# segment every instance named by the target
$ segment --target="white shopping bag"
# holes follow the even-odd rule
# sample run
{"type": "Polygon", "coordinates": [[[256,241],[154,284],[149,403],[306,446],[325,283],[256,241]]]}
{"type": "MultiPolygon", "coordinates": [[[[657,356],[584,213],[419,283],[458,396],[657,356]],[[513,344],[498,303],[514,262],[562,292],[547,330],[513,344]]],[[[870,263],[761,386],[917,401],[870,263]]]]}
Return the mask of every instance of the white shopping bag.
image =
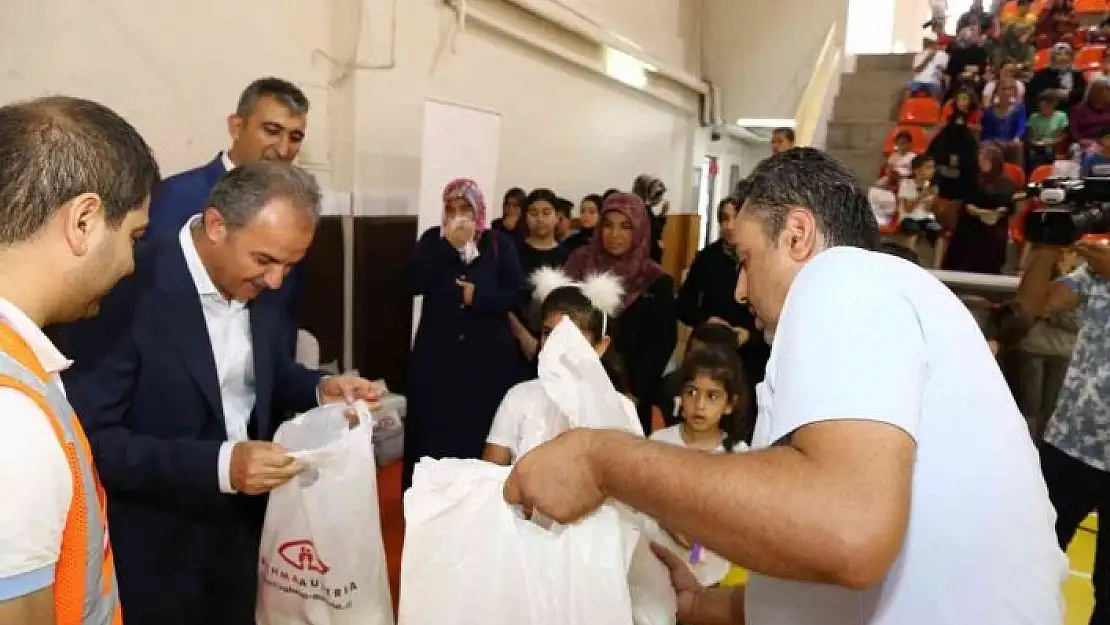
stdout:
{"type": "Polygon", "coordinates": [[[580,523],[547,530],[528,520],[503,500],[502,489],[510,469],[476,460],[424,460],[416,466],[412,487],[405,494],[406,537],[402,568],[398,625],[442,625],[446,624],[505,625],[630,625],[633,621],[627,571],[631,555],[626,527],[617,509],[607,505],[580,523]]]}
{"type": "Polygon", "coordinates": [[[393,625],[392,608],[378,506],[375,462],[371,438],[373,422],[366,404],[357,402],[359,425],[350,429],[344,413],[349,408],[342,404],[322,406],[280,425],[274,440],[308,466],[306,471],[270,494],[260,549],[258,598],[255,621],[260,625],[393,625]]]}

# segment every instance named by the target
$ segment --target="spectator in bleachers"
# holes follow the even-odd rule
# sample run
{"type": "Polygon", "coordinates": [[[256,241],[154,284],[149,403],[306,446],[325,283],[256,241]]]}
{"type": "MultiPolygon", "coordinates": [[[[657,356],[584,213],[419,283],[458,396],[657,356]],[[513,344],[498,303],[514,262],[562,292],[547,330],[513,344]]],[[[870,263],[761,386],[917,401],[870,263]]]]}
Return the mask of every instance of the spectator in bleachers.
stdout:
{"type": "Polygon", "coordinates": [[[968,128],[974,132],[978,132],[981,127],[983,114],[975,90],[969,87],[963,87],[954,94],[951,107],[945,113],[942,118],[942,123],[946,123],[956,115],[961,115],[966,118],[968,128]]]}
{"type": "Polygon", "coordinates": [[[929,155],[919,155],[912,160],[913,175],[901,181],[898,193],[899,230],[904,234],[908,235],[907,246],[915,250],[920,235],[925,235],[929,242],[934,245],[942,231],[942,227],[937,220],[934,211],[938,198],[936,185],[934,184],[935,164],[929,155]]]}
{"type": "Polygon", "coordinates": [[[907,89],[906,98],[922,93],[926,93],[935,98],[939,98],[943,92],[943,76],[949,60],[946,52],[938,46],[936,38],[930,35],[923,38],[923,48],[921,52],[917,53],[913,61],[914,75],[907,89]]]}
{"type": "Polygon", "coordinates": [[[1017,0],[1014,11],[1007,16],[999,19],[1001,34],[1005,34],[1008,31],[1017,33],[1020,35],[1031,35],[1038,22],[1038,16],[1031,11],[1031,0],[1017,0]]]}
{"type": "Polygon", "coordinates": [[[962,88],[971,87],[977,92],[982,88],[980,83],[983,72],[988,64],[987,52],[984,46],[984,39],[978,26],[973,24],[958,31],[957,37],[950,45],[947,52],[949,58],[946,70],[949,78],[949,82],[946,99],[951,98],[962,88]]]}
{"type": "Polygon", "coordinates": [[[1026,112],[1024,106],[1018,98],[1015,85],[1011,82],[1000,87],[995,105],[986,109],[982,118],[981,142],[995,142],[1003,152],[1006,161],[1021,164],[1024,154],[1022,139],[1026,131],[1026,112]]]}
{"type": "Polygon", "coordinates": [[[1092,27],[1088,32],[1086,36],[1086,43],[1090,45],[1106,45],[1110,44],[1110,16],[1108,16],[1096,27],[1092,27]]]}
{"type": "Polygon", "coordinates": [[[902,178],[912,177],[912,162],[916,155],[911,151],[912,143],[912,136],[909,131],[902,130],[897,133],[894,142],[894,149],[888,158],[885,169],[885,175],[876,182],[876,186],[896,192],[902,178]]]}
{"type": "Polygon", "coordinates": [[[1082,72],[1073,67],[1073,48],[1067,43],[1059,42],[1052,47],[1050,66],[1036,72],[1027,86],[1026,95],[1026,108],[1031,109],[1035,107],[1037,100],[1042,93],[1050,91],[1056,95],[1059,109],[1067,113],[1083,101],[1087,85],[1082,72]]]}
{"type": "MultiPolygon", "coordinates": [[[[1000,77],[1019,78],[1019,71],[1023,74],[1031,70],[1035,60],[1035,48],[1031,42],[1031,32],[1010,26],[1004,29],[1000,37],[989,42],[989,55],[992,66],[999,69],[1000,77]]],[[[984,100],[989,101],[985,93],[984,100]]]]}
{"type": "Polygon", "coordinates": [[[1105,128],[1110,127],[1110,79],[1101,78],[1092,81],[1088,88],[1085,100],[1079,105],[1073,108],[1069,113],[1070,133],[1072,139],[1078,142],[1085,152],[1098,148],[1105,128]]]}
{"type": "Polygon", "coordinates": [[[602,196],[595,194],[591,194],[582,199],[579,208],[579,230],[563,241],[563,246],[570,252],[588,243],[592,238],[599,219],[599,213],[602,202],[602,196]]]}
{"type": "Polygon", "coordinates": [[[1088,83],[1098,78],[1110,78],[1110,54],[1103,56],[1099,68],[1092,71],[1087,74],[1088,83]]]}
{"type": "Polygon", "coordinates": [[[522,206],[527,194],[520,187],[513,187],[506,192],[503,199],[503,216],[494,220],[491,225],[492,229],[508,233],[514,236],[518,243],[524,239],[516,236],[523,233],[523,228],[517,229],[523,223],[522,214],[522,206]]]}
{"type": "Polygon", "coordinates": [[[982,97],[981,101],[984,107],[989,107],[994,106],[999,85],[1003,84],[1007,84],[1011,85],[1015,88],[1018,100],[1024,102],[1026,91],[1026,87],[1020,76],[1020,72],[1019,65],[1011,61],[1003,63],[999,66],[998,76],[986,84],[982,92],[982,97]]]}
{"type": "Polygon", "coordinates": [[[1110,127],[1106,127],[1100,131],[1101,137],[1098,149],[1089,151],[1083,156],[1081,167],[1081,176],[1086,177],[1110,177],[1110,127]]]}
{"type": "Polygon", "coordinates": [[[1078,26],[1073,0],[1054,0],[1051,5],[1042,11],[1036,28],[1034,32],[1034,37],[1039,38],[1043,36],[1047,38],[1050,44],[1057,44],[1062,37],[1074,34],[1078,26]]]}
{"type": "Polygon", "coordinates": [[[793,128],[785,127],[781,127],[773,130],[771,140],[771,150],[773,155],[790,149],[796,146],[796,136],[793,128]]]}
{"type": "Polygon", "coordinates": [[[984,8],[982,0],[973,0],[967,12],[960,16],[958,20],[956,30],[959,33],[971,26],[977,27],[980,32],[989,32],[993,25],[995,19],[993,15],[984,8]]]}
{"type": "Polygon", "coordinates": [[[1026,142],[1027,150],[1026,167],[1030,172],[1039,165],[1052,164],[1056,159],[1056,152],[1061,143],[1065,139],[1069,124],[1068,115],[1062,111],[1057,110],[1057,97],[1052,91],[1045,91],[1038,99],[1038,109],[1030,115],[1026,123],[1027,133],[1026,142]]]}
{"type": "Polygon", "coordinates": [[[999,274],[1005,261],[1008,242],[1008,215],[1012,213],[1017,185],[1005,172],[1002,152],[996,146],[988,145],[982,149],[978,159],[978,179],[971,194],[966,200],[963,211],[958,214],[955,227],[943,261],[943,268],[949,270],[989,274],[999,274]]]}
{"type": "MultiPolygon", "coordinates": [[[[926,153],[934,160],[936,172],[935,177],[939,200],[947,202],[961,202],[971,197],[975,190],[977,171],[978,140],[969,129],[966,115],[957,114],[944,126],[931,141],[926,153]]],[[[942,212],[949,212],[946,207],[941,207],[942,212]]]]}

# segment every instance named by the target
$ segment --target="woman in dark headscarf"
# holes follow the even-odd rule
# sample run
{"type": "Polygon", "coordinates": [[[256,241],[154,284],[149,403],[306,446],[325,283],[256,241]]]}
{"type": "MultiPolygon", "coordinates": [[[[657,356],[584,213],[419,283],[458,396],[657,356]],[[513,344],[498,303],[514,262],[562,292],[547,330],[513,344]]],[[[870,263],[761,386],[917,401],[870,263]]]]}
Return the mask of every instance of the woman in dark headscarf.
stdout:
{"type": "Polygon", "coordinates": [[[968,118],[964,113],[956,112],[934,137],[927,148],[927,153],[936,163],[936,181],[940,202],[947,204],[964,201],[974,192],[977,168],[978,141],[968,126],[968,118]]]}
{"type": "Polygon", "coordinates": [[[1073,106],[1079,105],[1086,96],[1086,81],[1083,73],[1073,67],[1073,50],[1069,44],[1061,42],[1054,45],[1051,52],[1051,65],[1034,73],[1026,88],[1026,111],[1036,110],[1039,96],[1046,91],[1052,91],[1057,97],[1059,111],[1069,112],[1073,106]]]}
{"type": "Polygon", "coordinates": [[[652,390],[660,381],[677,343],[677,319],[674,281],[650,256],[651,230],[648,213],[639,197],[631,194],[617,193],[609,196],[603,204],[597,233],[591,242],[572,253],[563,270],[572,278],[580,281],[593,274],[611,272],[620,278],[625,290],[613,332],[613,346],[626,364],[631,388],[635,396],[638,412],[646,432],[650,432],[652,390]]]}
{"type": "Polygon", "coordinates": [[[949,270],[989,274],[999,274],[1005,262],[1008,239],[1008,219],[1014,208],[1014,195],[1017,190],[1017,184],[1005,174],[1003,154],[995,145],[985,145],[978,158],[978,180],[973,193],[967,200],[958,216],[956,225],[944,258],[943,268],[949,270]]]}
{"type": "Polygon", "coordinates": [[[665,185],[661,179],[647,174],[643,174],[634,179],[632,193],[640,199],[645,207],[650,218],[651,234],[650,258],[657,263],[662,263],[662,241],[669,205],[664,199],[667,190],[665,185]],[[655,213],[658,206],[659,212],[655,213]]]}
{"type": "Polygon", "coordinates": [[[486,208],[483,194],[472,180],[460,179],[449,183],[443,192],[444,210],[442,224],[423,233],[410,261],[408,280],[411,294],[423,296],[420,319],[409,361],[408,414],[405,422],[404,487],[410,486],[414,464],[422,457],[480,458],[495,412],[506,392],[521,379],[518,346],[510,329],[509,312],[517,307],[527,290],[511,234],[486,228],[486,208]]]}

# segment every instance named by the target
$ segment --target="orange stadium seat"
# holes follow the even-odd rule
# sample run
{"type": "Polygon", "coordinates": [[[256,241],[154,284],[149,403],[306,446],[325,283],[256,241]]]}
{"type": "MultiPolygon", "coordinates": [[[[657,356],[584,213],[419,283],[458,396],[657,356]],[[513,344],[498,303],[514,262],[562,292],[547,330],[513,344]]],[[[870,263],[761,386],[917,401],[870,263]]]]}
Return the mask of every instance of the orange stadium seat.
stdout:
{"type": "Polygon", "coordinates": [[[1037,50],[1034,57],[1033,71],[1038,71],[1047,68],[1050,62],[1050,49],[1046,48],[1042,48],[1037,50]]]}
{"type": "Polygon", "coordinates": [[[1106,45],[1089,45],[1080,49],[1076,55],[1074,61],[1074,66],[1080,70],[1094,70],[1100,68],[1106,48],[1106,45]]]}
{"type": "Polygon", "coordinates": [[[899,124],[930,126],[935,125],[939,122],[940,116],[940,108],[938,103],[932,97],[917,97],[908,99],[903,103],[899,115],[899,124]]]}
{"type": "Polygon", "coordinates": [[[884,145],[884,155],[890,155],[894,150],[895,137],[902,131],[907,131],[911,137],[911,150],[916,153],[922,153],[928,148],[928,138],[925,131],[921,126],[909,125],[897,125],[888,136],[884,145]]]}
{"type": "Polygon", "coordinates": [[[1028,182],[1032,183],[1040,183],[1052,175],[1054,168],[1052,165],[1045,164],[1037,167],[1030,173],[1028,182]]]}
{"type": "Polygon", "coordinates": [[[1008,0],[1002,7],[999,17],[1004,20],[1013,17],[1017,12],[1017,4],[1016,0],[1008,0]]]}
{"type": "Polygon", "coordinates": [[[1076,14],[1100,14],[1110,12],[1110,0],[1075,0],[1074,10],[1076,14]]]}
{"type": "Polygon", "coordinates": [[[1016,245],[1020,247],[1024,246],[1026,240],[1025,235],[1025,220],[1029,212],[1034,209],[1038,203],[1035,201],[1029,201],[1021,208],[1017,212],[1009,221],[1009,234],[1010,238],[1016,245]]]}

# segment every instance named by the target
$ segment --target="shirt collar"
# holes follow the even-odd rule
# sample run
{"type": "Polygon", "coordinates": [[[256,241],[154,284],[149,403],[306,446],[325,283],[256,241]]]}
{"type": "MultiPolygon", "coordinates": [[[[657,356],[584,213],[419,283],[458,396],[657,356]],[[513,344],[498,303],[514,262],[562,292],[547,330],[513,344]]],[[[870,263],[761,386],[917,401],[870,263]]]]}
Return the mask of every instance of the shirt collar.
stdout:
{"type": "Polygon", "coordinates": [[[6,299],[0,298],[0,320],[6,323],[24,339],[44,369],[49,374],[56,374],[70,367],[73,362],[65,357],[39,327],[21,310],[6,299]]]}
{"type": "Polygon", "coordinates": [[[204,296],[216,295],[222,297],[209,275],[199,256],[191,232],[192,226],[200,220],[201,215],[196,215],[189,219],[179,232],[179,240],[185,259],[187,267],[199,295],[204,296]]]}
{"type": "Polygon", "coordinates": [[[227,151],[222,151],[220,154],[221,161],[224,167],[226,172],[229,172],[236,168],[235,163],[231,161],[230,157],[228,155],[227,151]]]}

